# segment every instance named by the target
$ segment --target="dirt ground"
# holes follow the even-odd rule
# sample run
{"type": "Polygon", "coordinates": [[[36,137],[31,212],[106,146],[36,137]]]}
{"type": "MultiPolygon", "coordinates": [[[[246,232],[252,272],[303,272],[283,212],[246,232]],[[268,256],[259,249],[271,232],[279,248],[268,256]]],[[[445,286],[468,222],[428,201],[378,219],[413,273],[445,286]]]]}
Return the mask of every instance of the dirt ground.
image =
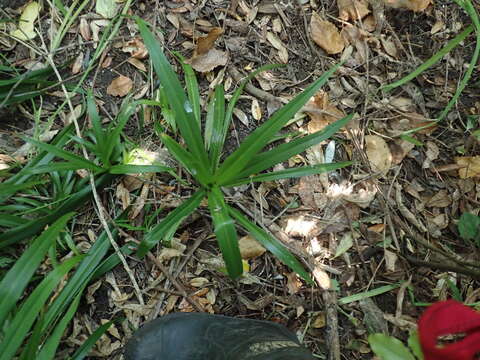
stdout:
{"type": "MultiPolygon", "coordinates": [[[[132,330],[148,320],[173,311],[198,311],[279,322],[294,331],[319,359],[373,359],[367,339],[370,332],[384,332],[405,340],[427,303],[449,298],[457,290],[467,304],[480,301],[480,267],[466,265],[480,261],[480,249],[460,238],[456,223],[463,212],[479,213],[478,163],[472,160],[480,154],[476,132],[479,127],[480,101],[479,68],[476,64],[471,80],[454,106],[442,122],[432,123],[452,98],[476,48],[474,32],[438,62],[406,84],[389,91],[380,88],[407,75],[440,50],[472,21],[455,2],[402,0],[385,4],[378,0],[361,3],[368,10],[360,16],[360,5],[340,8],[336,1],[201,0],[135,1],[128,12],[156,26],[156,34],[180,74],[181,69],[171,52],[176,51],[191,59],[200,37],[205,37],[216,27],[223,31],[211,48],[220,52],[212,59],[197,59],[199,68],[208,68],[207,72],[196,71],[205,102],[215,83],[223,83],[227,94],[231,94],[240,80],[251,71],[269,63],[283,63],[284,67],[264,72],[253,80],[238,104],[227,149],[232,150],[267,117],[341,59],[344,63],[323,89],[283,131],[285,142],[289,134],[309,134],[348,114],[356,114],[350,125],[326,142],[281,165],[286,168],[299,164],[313,165],[326,158],[341,161],[352,160],[355,165],[323,175],[240,187],[231,192],[228,200],[262,223],[291,249],[314,274],[317,286],[309,287],[268,252],[248,259],[249,272],[236,283],[219,271],[221,256],[208,218],[202,208],[178,230],[172,250],[159,246],[154,252],[164,269],[150,259],[127,258],[140,287],[146,305],[140,305],[122,265],[90,286],[64,340],[59,358],[75,349],[99,325],[110,319],[127,318],[113,326],[95,347],[89,359],[122,359],[121,349],[132,330]],[[463,161],[471,161],[472,174],[462,175],[463,161]],[[404,136],[404,132],[426,125],[431,126],[404,136]],[[381,289],[375,297],[370,290],[381,289]]],[[[119,32],[106,49],[95,71],[87,79],[83,87],[94,90],[103,119],[108,122],[118,111],[124,98],[107,89],[120,75],[130,79],[133,98],[151,98],[157,84],[146,56],[130,62],[134,38],[141,42],[134,20],[126,17],[119,32]]],[[[155,176],[134,187],[135,179],[124,178],[103,191],[101,199],[111,215],[119,213],[126,204],[135,204],[126,226],[121,228],[119,243],[143,237],[144,232],[132,228],[141,227],[159,208],[158,219],[193,192],[167,176],[155,176]]],[[[70,45],[54,56],[58,66],[70,58],[71,62],[61,73],[65,78],[82,73],[82,63],[95,49],[95,39],[86,40],[80,20],[73,23],[62,45],[70,45]],[[80,71],[74,75],[72,67],[79,63],[80,71]]],[[[138,113],[127,126],[128,141],[148,151],[160,152],[161,145],[153,125],[163,120],[159,111],[150,109],[141,117],[138,113]]],[[[17,147],[19,135],[33,126],[33,120],[25,121],[33,111],[27,103],[20,111],[24,118],[6,122],[12,116],[3,114],[0,137],[3,152],[17,147]]],[[[102,228],[91,205],[86,205],[77,220],[75,242],[87,242],[102,228]]],[[[0,50],[12,63],[25,64],[36,55],[20,43],[0,50]]],[[[45,119],[64,99],[53,91],[42,99],[45,119]]],[[[90,25],[100,19],[93,1],[82,10],[81,21],[90,25]]],[[[25,1],[1,2],[2,11],[17,18],[25,1]]],[[[37,21],[47,34],[52,18],[50,12],[44,12],[37,21]]],[[[55,118],[54,129],[63,127],[70,110],[65,109],[64,117],[55,118]]],[[[80,95],[73,100],[75,106],[83,103],[80,95]]]]}

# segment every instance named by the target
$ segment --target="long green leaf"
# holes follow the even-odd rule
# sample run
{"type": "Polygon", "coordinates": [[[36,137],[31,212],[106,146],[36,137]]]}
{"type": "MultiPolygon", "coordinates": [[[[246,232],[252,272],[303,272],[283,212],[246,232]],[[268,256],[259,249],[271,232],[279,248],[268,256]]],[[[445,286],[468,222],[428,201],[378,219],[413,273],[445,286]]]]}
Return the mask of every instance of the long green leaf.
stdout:
{"type": "Polygon", "coordinates": [[[329,125],[322,130],[295,140],[282,144],[271,150],[259,154],[253,157],[244,170],[240,173],[238,177],[246,177],[268,169],[281,162],[286,161],[292,157],[321,142],[328,139],[336,133],[352,119],[353,113],[329,125]]]}
{"type": "Polygon", "coordinates": [[[72,356],[69,360],[83,360],[88,354],[91,349],[100,338],[110,327],[113,323],[114,322],[110,321],[97,328],[93,333],[72,356]]]}
{"type": "Polygon", "coordinates": [[[194,116],[200,127],[201,127],[201,117],[200,96],[200,92],[196,75],[191,65],[187,64],[184,57],[180,53],[176,52],[174,54],[179,58],[185,75],[185,80],[187,92],[190,103],[192,107],[194,116]]]}
{"type": "Polygon", "coordinates": [[[61,318],[54,330],[45,343],[42,347],[40,352],[35,359],[38,360],[50,360],[54,359],[56,351],[66,328],[75,314],[77,310],[81,297],[80,293],[74,300],[65,314],[61,318]]]}
{"type": "Polygon", "coordinates": [[[296,273],[303,279],[310,284],[313,284],[313,281],[308,273],[294,255],[289,252],[287,248],[276,239],[264,230],[253,223],[249,220],[240,212],[232,207],[228,207],[229,212],[238,223],[269,251],[283,263],[296,273]]]}
{"type": "Polygon", "coordinates": [[[174,140],[166,134],[162,134],[160,138],[162,142],[179,163],[200,183],[205,186],[210,182],[212,177],[206,172],[204,170],[198,159],[174,140]]]}
{"type": "Polygon", "coordinates": [[[111,132],[107,136],[105,143],[104,157],[110,160],[115,147],[119,143],[121,134],[123,129],[130,118],[135,111],[137,104],[136,102],[132,102],[128,99],[126,99],[117,117],[117,123],[111,132]]]}
{"type": "MultiPolygon", "coordinates": [[[[211,134],[208,139],[208,144],[210,147],[210,155],[211,165],[214,172],[217,167],[220,160],[221,153],[223,145],[222,138],[222,134],[224,130],[226,118],[225,115],[225,96],[224,91],[223,84],[216,86],[215,91],[214,97],[213,114],[213,122],[211,130],[211,134]]],[[[207,141],[207,136],[205,140],[207,141]]]]}
{"type": "Polygon", "coordinates": [[[51,295],[51,293],[55,288],[63,277],[81,260],[82,256],[78,256],[67,260],[62,264],[49,273],[35,289],[21,307],[6,330],[1,345],[0,360],[8,360],[12,359],[18,349],[26,336],[39,313],[51,295]]]}
{"type": "Polygon", "coordinates": [[[36,185],[43,184],[46,182],[44,181],[33,181],[29,182],[23,183],[16,185],[5,183],[1,183],[0,186],[0,195],[3,196],[10,195],[22,190],[30,188],[36,185]]]}
{"type": "Polygon", "coordinates": [[[51,245],[55,242],[56,238],[74,214],[75,213],[68,213],[61,217],[38,237],[27,249],[20,258],[16,261],[14,266],[9,270],[0,283],[0,324],[3,324],[8,314],[12,309],[28,284],[32,276],[40,264],[51,245]]]}
{"type": "Polygon", "coordinates": [[[136,21],[146,46],[149,51],[152,63],[162,85],[167,90],[166,95],[172,110],[175,116],[176,123],[180,130],[182,136],[186,143],[189,150],[193,154],[199,159],[204,171],[207,172],[209,165],[209,161],[202,141],[199,123],[194,118],[192,105],[187,98],[178,78],[160,47],[158,42],[148,28],[147,23],[136,16],[136,21]]]}
{"type": "Polygon", "coordinates": [[[146,253],[158,243],[173,235],[183,220],[197,209],[205,195],[205,190],[198,190],[196,193],[174,210],[168,214],[165,218],[150,231],[146,235],[141,242],[141,243],[137,252],[137,256],[142,257],[146,255],[146,253]]]}
{"type": "Polygon", "coordinates": [[[101,124],[101,121],[94,99],[93,93],[90,89],[87,93],[87,112],[91,122],[96,142],[97,151],[102,161],[103,165],[107,167],[110,165],[110,161],[105,144],[106,136],[101,124]]]}
{"type": "Polygon", "coordinates": [[[353,163],[349,161],[347,162],[320,164],[309,166],[293,168],[279,171],[271,172],[266,173],[239,180],[232,183],[223,185],[223,186],[230,187],[237,186],[254,182],[260,182],[271,181],[288,178],[294,178],[311,175],[318,174],[350,166],[353,163]]]}
{"type": "Polygon", "coordinates": [[[238,238],[234,222],[230,215],[222,193],[218,187],[213,187],[208,194],[208,202],[211,216],[213,221],[215,234],[229,275],[234,280],[243,274],[243,267],[238,242],[238,238]]]}
{"type": "Polygon", "coordinates": [[[132,174],[149,173],[153,173],[170,172],[174,169],[164,166],[160,165],[138,165],[123,164],[119,165],[115,165],[109,168],[109,172],[112,174],[132,174]]]}
{"type": "Polygon", "coordinates": [[[221,166],[218,172],[219,178],[219,183],[227,183],[234,179],[237,175],[243,171],[246,165],[250,162],[252,157],[260,151],[269,141],[303,106],[311,97],[315,95],[320,87],[325,84],[328,79],[338,68],[342,64],[337,64],[325,73],[317,80],[301,93],[288,103],[274,113],[270,119],[248,136],[245,140],[235,152],[229,156],[221,166]]]}
{"type": "Polygon", "coordinates": [[[77,164],[85,169],[96,171],[103,171],[103,168],[84,158],[71,153],[57,147],[56,146],[41,142],[31,138],[21,137],[26,141],[31,143],[35,145],[41,149],[49,152],[59,157],[72,163],[77,164]]]}
{"type": "Polygon", "coordinates": [[[410,352],[406,346],[399,340],[395,338],[381,333],[369,335],[368,340],[371,347],[374,353],[379,356],[381,360],[415,360],[415,358],[410,352]]]}
{"type": "Polygon", "coordinates": [[[72,171],[81,169],[85,169],[85,163],[61,162],[54,162],[44,165],[39,165],[35,167],[30,168],[24,173],[29,174],[40,174],[56,172],[63,171],[72,171]]]}

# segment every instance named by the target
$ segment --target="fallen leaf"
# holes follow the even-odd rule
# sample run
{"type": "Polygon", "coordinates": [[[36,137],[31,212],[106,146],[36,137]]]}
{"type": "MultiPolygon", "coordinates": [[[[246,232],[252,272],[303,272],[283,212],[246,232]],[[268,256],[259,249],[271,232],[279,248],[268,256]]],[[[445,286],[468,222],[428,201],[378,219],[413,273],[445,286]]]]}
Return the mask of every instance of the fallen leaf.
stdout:
{"type": "Polygon", "coordinates": [[[145,59],[148,55],[148,51],[143,42],[138,38],[135,38],[125,43],[122,48],[122,51],[130,54],[132,58],[141,59],[145,59]]]}
{"type": "Polygon", "coordinates": [[[77,74],[81,71],[83,63],[84,56],[83,52],[80,52],[80,53],[76,58],[73,64],[72,65],[72,74],[77,74]]]}
{"type": "Polygon", "coordinates": [[[219,66],[225,66],[228,60],[228,53],[214,49],[212,49],[205,54],[197,56],[187,61],[196,71],[204,73],[211,71],[215,68],[219,66]]]}
{"type": "Polygon", "coordinates": [[[368,2],[364,0],[337,0],[337,4],[339,11],[339,18],[345,21],[362,19],[371,12],[368,8],[368,2]]]}
{"type": "Polygon", "coordinates": [[[80,20],[79,31],[82,37],[85,41],[90,41],[92,36],[90,27],[87,21],[83,16],[80,20]]]}
{"type": "Polygon", "coordinates": [[[402,8],[411,10],[415,12],[420,12],[425,10],[432,2],[432,0],[383,0],[387,6],[395,8],[402,8]]]}
{"type": "Polygon", "coordinates": [[[387,144],[384,139],[379,136],[375,135],[366,135],[365,138],[365,148],[368,159],[372,167],[372,170],[376,172],[378,171],[385,175],[391,167],[392,163],[392,156],[389,148],[387,144]]]}
{"type": "Polygon", "coordinates": [[[262,116],[262,112],[258,101],[257,99],[253,99],[251,109],[253,118],[258,121],[261,120],[262,116]]]}
{"type": "Polygon", "coordinates": [[[310,33],[313,40],[318,45],[323,49],[329,54],[337,54],[343,51],[345,44],[344,39],[341,37],[339,32],[335,25],[327,21],[322,19],[315,11],[312,15],[310,26],[310,33]]]}
{"type": "Polygon", "coordinates": [[[441,20],[437,20],[433,26],[432,27],[430,33],[433,35],[437,33],[442,30],[445,26],[445,23],[441,20]]]}
{"type": "Polygon", "coordinates": [[[136,68],[144,72],[148,71],[144,63],[140,60],[134,57],[132,57],[127,60],[127,61],[136,68]]]}
{"type": "Polygon", "coordinates": [[[475,156],[471,157],[455,157],[455,161],[457,165],[462,166],[462,167],[459,171],[459,177],[462,179],[479,176],[480,174],[480,156],[475,156]]]}
{"type": "Polygon", "coordinates": [[[278,55],[282,63],[286,64],[287,62],[288,64],[288,51],[286,47],[277,35],[272,32],[267,32],[266,38],[271,44],[274,48],[278,50],[278,55]]]}
{"type": "Polygon", "coordinates": [[[338,257],[342,255],[350,249],[353,245],[353,236],[351,232],[346,232],[348,233],[345,233],[340,241],[336,250],[334,258],[338,257]]]}
{"type": "Polygon", "coordinates": [[[265,253],[266,249],[256,240],[252,237],[252,236],[248,235],[243,237],[239,240],[239,246],[242,259],[249,259],[258,257],[265,253]]]}
{"type": "Polygon", "coordinates": [[[114,17],[117,13],[118,8],[115,0],[97,0],[96,3],[96,7],[95,9],[96,13],[107,19],[110,19],[114,17]]]}
{"type": "Polygon", "coordinates": [[[318,314],[313,321],[311,326],[316,329],[317,329],[325,327],[326,323],[326,316],[324,312],[322,312],[318,314]]]}
{"type": "Polygon", "coordinates": [[[197,45],[194,53],[194,57],[197,56],[206,54],[209,51],[213,48],[215,42],[223,33],[223,29],[218,27],[216,27],[211,30],[210,31],[207,36],[201,37],[197,39],[197,45]]]}
{"type": "Polygon", "coordinates": [[[334,105],[329,102],[329,97],[327,93],[321,90],[315,95],[315,96],[311,98],[304,108],[304,111],[310,116],[310,121],[307,126],[309,133],[313,133],[322,130],[328,125],[344,117],[346,115],[334,105]]]}
{"type": "Polygon", "coordinates": [[[443,208],[447,207],[451,204],[452,200],[447,191],[445,190],[440,190],[431,197],[425,204],[425,206],[430,207],[436,207],[443,208]]]}
{"type": "Polygon", "coordinates": [[[396,46],[394,42],[389,38],[382,37],[380,38],[381,42],[381,43],[384,49],[387,54],[394,58],[397,58],[398,54],[398,51],[396,46]]]}
{"type": "Polygon", "coordinates": [[[26,6],[23,10],[19,21],[18,28],[10,33],[15,38],[25,41],[34,39],[36,37],[36,33],[34,29],[34,23],[38,16],[40,11],[40,6],[35,0],[26,6]]]}
{"type": "Polygon", "coordinates": [[[125,96],[130,92],[133,86],[133,81],[129,78],[122,75],[113,80],[107,89],[107,94],[114,96],[124,97],[125,96]]]}
{"type": "Polygon", "coordinates": [[[297,294],[300,289],[302,285],[302,283],[298,277],[299,276],[295,273],[294,272],[286,274],[287,280],[287,287],[289,294],[297,294]]]}

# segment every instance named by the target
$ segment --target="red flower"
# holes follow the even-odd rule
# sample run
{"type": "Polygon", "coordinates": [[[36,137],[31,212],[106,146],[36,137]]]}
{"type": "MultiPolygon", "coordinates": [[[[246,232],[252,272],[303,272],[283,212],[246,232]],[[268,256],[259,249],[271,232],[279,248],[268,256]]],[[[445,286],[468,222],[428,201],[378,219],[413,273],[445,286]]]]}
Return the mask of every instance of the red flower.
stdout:
{"type": "Polygon", "coordinates": [[[424,312],[419,321],[419,336],[425,360],[473,360],[475,355],[480,353],[480,313],[477,312],[459,302],[451,300],[436,303],[431,306],[424,312]],[[454,342],[443,345],[439,344],[439,337],[447,335],[458,335],[462,336],[459,340],[454,342]]]}

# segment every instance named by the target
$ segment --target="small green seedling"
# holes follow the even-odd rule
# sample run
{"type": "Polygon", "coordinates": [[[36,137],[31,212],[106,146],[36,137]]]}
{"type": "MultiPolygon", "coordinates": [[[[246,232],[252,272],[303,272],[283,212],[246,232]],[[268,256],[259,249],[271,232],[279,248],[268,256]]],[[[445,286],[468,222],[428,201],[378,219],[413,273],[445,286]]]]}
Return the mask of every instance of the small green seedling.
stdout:
{"type": "Polygon", "coordinates": [[[424,358],[417,332],[412,332],[408,339],[408,347],[404,345],[401,341],[394,337],[379,333],[370,335],[368,338],[369,343],[372,350],[381,360],[423,360],[424,358]]]}
{"type": "Polygon", "coordinates": [[[480,248],[480,217],[476,215],[469,213],[463,213],[459,220],[458,225],[458,229],[461,237],[466,241],[473,242],[476,246],[480,248]]]}
{"type": "Polygon", "coordinates": [[[197,190],[190,198],[170,213],[145,236],[139,247],[138,255],[143,256],[160,241],[168,242],[184,219],[198,208],[203,199],[208,199],[208,205],[213,222],[216,236],[229,275],[233,278],[239,277],[243,272],[235,222],[252,235],[280,260],[307,281],[312,280],[299,262],[279,241],[227,203],[222,189],[251,183],[298,177],[321,173],[348,166],[352,162],[332,163],[301,167],[265,173],[262,172],[304,151],[309,147],[327,139],[348,123],[352,116],[348,116],[330,125],[322,131],[286,143],[269,150],[263,150],[266,146],[317,91],[337,69],[340,65],[334,66],[295,98],[274,113],[272,117],[250,134],[236,150],[222,161],[223,147],[230,128],[233,110],[244,87],[250,79],[261,71],[275,67],[271,65],[260,68],[243,81],[234,93],[227,106],[223,86],[216,86],[207,111],[205,123],[202,128],[200,93],[193,68],[181,61],[185,73],[187,94],[146,22],[136,17],[139,29],[148,50],[162,89],[163,103],[167,102],[176,126],[186,146],[181,145],[164,132],[160,135],[162,142],[179,163],[192,177],[196,181],[197,190]]]}

